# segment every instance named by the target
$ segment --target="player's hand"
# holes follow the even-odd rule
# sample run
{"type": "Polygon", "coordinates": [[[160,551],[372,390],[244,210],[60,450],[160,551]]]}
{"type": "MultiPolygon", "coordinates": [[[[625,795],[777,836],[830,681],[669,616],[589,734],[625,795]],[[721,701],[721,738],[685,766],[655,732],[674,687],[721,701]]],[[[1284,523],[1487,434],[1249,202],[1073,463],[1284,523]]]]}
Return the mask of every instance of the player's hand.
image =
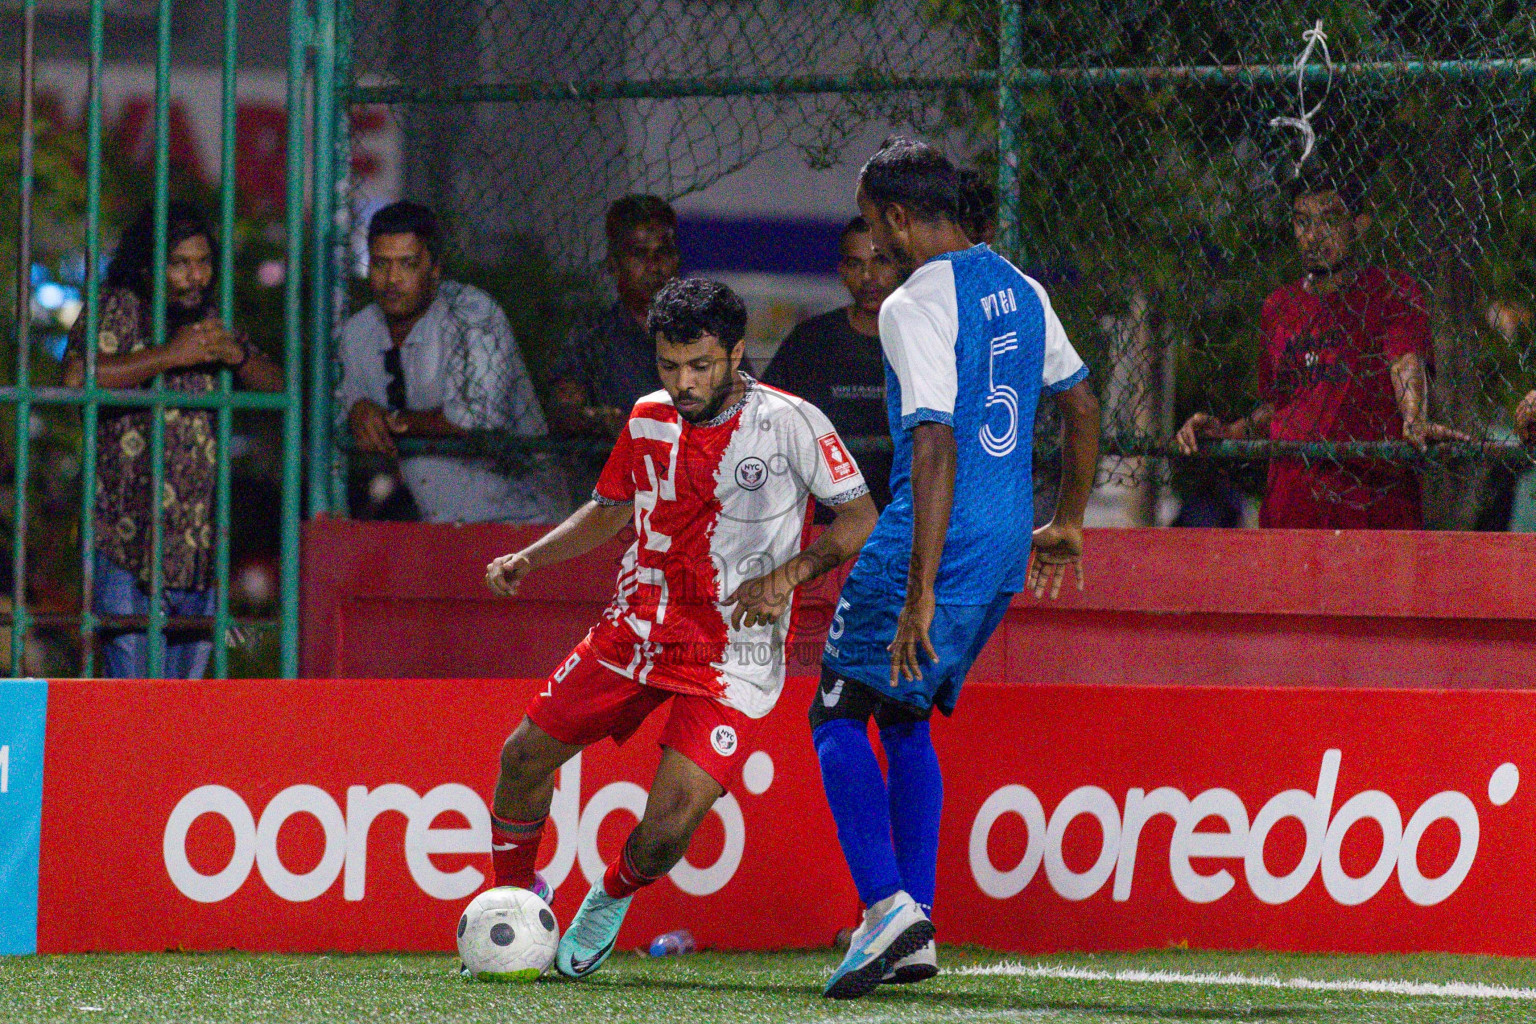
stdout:
{"type": "Polygon", "coordinates": [[[907,598],[899,617],[894,640],[887,648],[891,655],[890,686],[895,689],[903,677],[913,682],[921,679],[920,653],[925,653],[929,662],[938,662],[938,657],[929,636],[936,605],[934,594],[909,585],[907,598]]]}
{"type": "Polygon", "coordinates": [[[1085,590],[1082,560],[1083,535],[1081,526],[1058,525],[1053,522],[1034,531],[1031,555],[1026,578],[1026,585],[1038,600],[1048,594],[1051,599],[1056,599],[1069,566],[1074,567],[1078,592],[1085,590]]]}
{"type": "Polygon", "coordinates": [[[1514,416],[1516,428],[1522,440],[1527,444],[1536,443],[1536,390],[1533,390],[1524,397],[1515,409],[1514,416]]]}
{"type": "Polygon", "coordinates": [[[792,590],[776,571],[748,580],[739,585],[723,603],[728,606],[736,605],[731,620],[732,628],[737,630],[760,625],[768,625],[778,621],[788,606],[792,590]]]}
{"type": "Polygon", "coordinates": [[[531,561],[522,551],[497,557],[488,564],[486,572],[486,585],[492,592],[501,596],[514,596],[517,592],[521,582],[533,569],[531,561]]]}
{"type": "Polygon", "coordinates": [[[1426,449],[1429,443],[1449,441],[1471,441],[1470,435],[1447,426],[1423,420],[1405,421],[1403,427],[1403,437],[1421,451],[1426,449]]]}

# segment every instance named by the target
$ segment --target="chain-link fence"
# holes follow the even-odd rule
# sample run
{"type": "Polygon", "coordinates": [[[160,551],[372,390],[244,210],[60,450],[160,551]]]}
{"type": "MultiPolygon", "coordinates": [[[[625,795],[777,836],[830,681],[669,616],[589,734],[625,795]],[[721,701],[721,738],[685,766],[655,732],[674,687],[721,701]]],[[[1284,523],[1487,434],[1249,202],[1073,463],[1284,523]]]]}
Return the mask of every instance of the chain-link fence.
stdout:
{"type": "MultiPolygon", "coordinates": [[[[1196,521],[1225,519],[1243,494],[1270,494],[1266,514],[1314,515],[1321,525],[1405,525],[1420,513],[1427,525],[1465,528],[1508,523],[1516,478],[1529,467],[1510,412],[1536,380],[1530,346],[1536,275],[1531,189],[1536,20],[1517,3],[1424,0],[1285,2],[1089,0],[1020,4],[932,0],[771,0],[557,4],[528,0],[359,0],[353,15],[350,102],[384,105],[403,131],[403,192],[444,212],[453,229],[449,262],[506,306],[536,380],[571,322],[602,299],[603,207],[625,192],[651,192],[672,200],[704,188],[772,153],[791,149],[813,167],[862,161],[871,123],[928,135],[999,183],[998,245],[1050,288],[1056,310],[1091,366],[1104,413],[1104,482],[1140,522],[1157,519],[1159,501],[1177,493],[1196,521]],[[1182,456],[1172,438],[1196,412],[1199,454],[1182,456]],[[1462,431],[1471,441],[1427,439],[1427,422],[1462,431]],[[1305,149],[1302,199],[1296,203],[1291,178],[1305,149]]],[[[1041,423],[1040,456],[1050,462],[1053,427],[1041,423]]]]}

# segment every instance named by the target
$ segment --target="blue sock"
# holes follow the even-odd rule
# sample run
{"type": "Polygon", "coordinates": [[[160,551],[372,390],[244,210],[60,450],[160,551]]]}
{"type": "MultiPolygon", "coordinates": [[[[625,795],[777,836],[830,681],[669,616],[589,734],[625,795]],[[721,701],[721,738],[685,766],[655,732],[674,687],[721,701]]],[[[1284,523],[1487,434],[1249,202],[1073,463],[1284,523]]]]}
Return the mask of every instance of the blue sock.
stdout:
{"type": "Polygon", "coordinates": [[[892,725],[880,730],[880,738],[886,754],[889,771],[889,812],[892,825],[895,852],[903,889],[931,915],[935,891],[940,819],[943,799],[943,781],[936,753],[931,741],[928,721],[892,725]]]}
{"type": "Polygon", "coordinates": [[[866,723],[849,719],[835,719],[818,725],[813,734],[826,796],[837,827],[838,838],[863,904],[868,907],[892,896],[903,887],[893,846],[885,783],[868,738],[866,723]]]}

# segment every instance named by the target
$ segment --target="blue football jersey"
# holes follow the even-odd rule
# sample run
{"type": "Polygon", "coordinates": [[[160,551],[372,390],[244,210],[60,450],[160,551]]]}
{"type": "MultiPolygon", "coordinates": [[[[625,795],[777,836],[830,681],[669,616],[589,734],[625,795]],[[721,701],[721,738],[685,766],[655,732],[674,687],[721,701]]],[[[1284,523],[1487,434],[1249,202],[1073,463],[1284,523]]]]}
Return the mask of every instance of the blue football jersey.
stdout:
{"type": "Polygon", "coordinates": [[[886,364],[888,412],[894,447],[890,505],[885,509],[852,574],[856,583],[904,594],[911,554],[913,518],[911,479],[912,429],[926,421],[952,426],[958,448],[954,500],[935,595],[942,604],[988,604],[999,594],[1023,589],[1033,525],[1032,438],[1040,392],[1062,392],[1086,378],[1088,372],[1051,307],[1046,290],[984,244],[934,258],[915,271],[883,304],[878,322],[886,364]]]}

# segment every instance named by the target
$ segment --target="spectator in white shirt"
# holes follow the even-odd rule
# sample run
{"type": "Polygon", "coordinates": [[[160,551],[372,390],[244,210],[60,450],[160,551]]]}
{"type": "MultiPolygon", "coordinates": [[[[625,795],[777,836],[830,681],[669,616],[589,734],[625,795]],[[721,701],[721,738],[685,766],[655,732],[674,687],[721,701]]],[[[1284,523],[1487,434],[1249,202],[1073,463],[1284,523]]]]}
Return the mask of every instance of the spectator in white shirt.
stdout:
{"type": "MultiPolygon", "coordinates": [[[[502,429],[521,437],[544,437],[547,426],[505,313],[485,291],[441,278],[441,232],[431,209],[403,201],[379,210],[369,224],[369,281],[375,301],[347,321],[342,331],[340,405],[358,450],[396,458],[396,438],[454,438],[476,429],[502,429]]],[[[541,453],[510,474],[487,459],[442,455],[416,455],[400,459],[400,473],[424,521],[559,523],[568,503],[563,477],[548,454],[541,453]]]]}

